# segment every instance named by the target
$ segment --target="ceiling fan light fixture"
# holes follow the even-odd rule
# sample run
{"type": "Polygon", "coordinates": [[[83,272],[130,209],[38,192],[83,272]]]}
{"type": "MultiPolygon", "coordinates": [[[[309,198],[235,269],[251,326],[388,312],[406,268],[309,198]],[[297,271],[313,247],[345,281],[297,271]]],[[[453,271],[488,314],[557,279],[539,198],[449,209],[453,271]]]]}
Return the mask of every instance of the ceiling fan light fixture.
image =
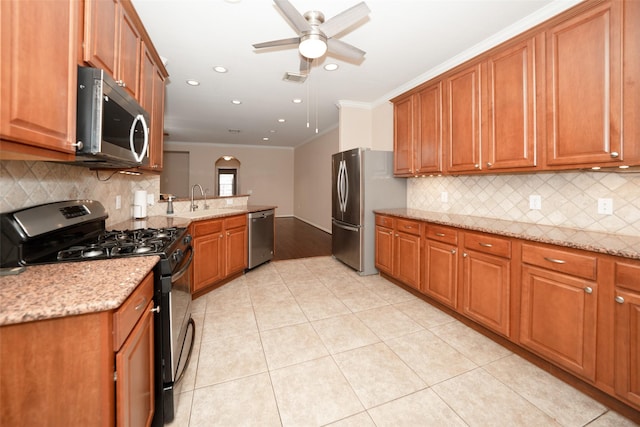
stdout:
{"type": "Polygon", "coordinates": [[[315,59],[323,56],[327,52],[327,47],[326,38],[319,34],[307,34],[302,37],[299,46],[299,50],[300,54],[307,58],[311,59],[315,59]]]}

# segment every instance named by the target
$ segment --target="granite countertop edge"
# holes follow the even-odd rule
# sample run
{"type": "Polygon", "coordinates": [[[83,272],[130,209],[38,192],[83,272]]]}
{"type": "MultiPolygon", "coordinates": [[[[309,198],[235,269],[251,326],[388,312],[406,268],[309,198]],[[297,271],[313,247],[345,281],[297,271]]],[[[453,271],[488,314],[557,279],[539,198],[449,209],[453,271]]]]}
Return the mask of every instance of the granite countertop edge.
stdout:
{"type": "Polygon", "coordinates": [[[640,236],[635,236],[575,229],[571,228],[520,222],[482,217],[402,208],[394,209],[375,209],[374,213],[424,221],[474,231],[484,232],[502,236],[573,248],[610,255],[633,259],[640,260],[640,236]]]}
{"type": "Polygon", "coordinates": [[[137,287],[158,262],[160,257],[154,255],[90,261],[69,262],[29,266],[20,274],[0,277],[0,326],[86,314],[117,309],[137,287]]]}

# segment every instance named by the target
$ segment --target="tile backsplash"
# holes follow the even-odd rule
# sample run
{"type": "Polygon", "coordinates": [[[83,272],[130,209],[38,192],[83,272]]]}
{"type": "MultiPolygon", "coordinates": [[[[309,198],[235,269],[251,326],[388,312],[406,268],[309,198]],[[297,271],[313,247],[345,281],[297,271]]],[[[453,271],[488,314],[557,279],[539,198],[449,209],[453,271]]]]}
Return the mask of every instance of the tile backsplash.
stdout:
{"type": "MultiPolygon", "coordinates": [[[[146,174],[139,176],[125,175],[108,171],[93,171],[87,168],[51,162],[7,161],[0,161],[0,212],[12,211],[24,207],[63,200],[80,199],[91,199],[100,201],[109,212],[108,225],[131,219],[134,191],[145,190],[157,200],[159,196],[160,176],[153,174],[146,174]],[[121,209],[116,209],[116,195],[121,195],[121,209]]],[[[147,215],[154,215],[162,212],[165,206],[152,205],[148,207],[147,215]]]]}
{"type": "Polygon", "coordinates": [[[449,176],[414,178],[408,179],[407,204],[408,208],[511,220],[515,221],[632,235],[640,235],[640,173],[579,172],[500,175],[449,176]],[[598,214],[597,210],[598,198],[610,198],[613,202],[613,215],[598,214]],[[542,201],[541,210],[530,210],[529,195],[540,195],[542,201]],[[447,202],[443,202],[442,192],[447,192],[447,202]]]}

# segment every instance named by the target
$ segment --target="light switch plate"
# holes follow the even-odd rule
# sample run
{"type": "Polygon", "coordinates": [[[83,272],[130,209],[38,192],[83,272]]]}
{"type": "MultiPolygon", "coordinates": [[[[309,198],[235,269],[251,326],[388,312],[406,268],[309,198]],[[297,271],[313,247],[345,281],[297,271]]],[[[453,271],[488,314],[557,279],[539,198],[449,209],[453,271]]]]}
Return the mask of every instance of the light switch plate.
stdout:
{"type": "Polygon", "coordinates": [[[121,195],[116,195],[115,202],[115,209],[117,210],[121,209],[121,195]]]}
{"type": "Polygon", "coordinates": [[[541,196],[539,195],[530,195],[529,199],[530,209],[533,210],[540,210],[541,208],[541,196]]]}

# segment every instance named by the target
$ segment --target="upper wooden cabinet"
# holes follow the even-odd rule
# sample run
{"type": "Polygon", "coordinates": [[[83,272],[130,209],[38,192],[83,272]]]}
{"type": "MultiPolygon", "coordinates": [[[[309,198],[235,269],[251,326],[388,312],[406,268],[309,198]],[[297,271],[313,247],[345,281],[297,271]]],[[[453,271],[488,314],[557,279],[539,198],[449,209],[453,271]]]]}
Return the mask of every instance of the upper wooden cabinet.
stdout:
{"type": "Polygon", "coordinates": [[[396,176],[410,176],[442,172],[442,83],[438,82],[433,85],[425,88],[419,92],[401,100],[396,101],[394,113],[394,150],[396,154],[394,158],[394,172],[396,176]]]}
{"type": "Polygon", "coordinates": [[[111,74],[116,81],[135,98],[139,99],[139,82],[141,55],[141,39],[139,31],[129,14],[125,10],[120,1],[116,0],[86,0],[85,5],[84,60],[93,66],[104,69],[111,74]]]}
{"type": "Polygon", "coordinates": [[[0,1],[0,94],[0,159],[41,160],[72,160],[75,152],[76,112],[78,1],[58,2],[0,1]]]}
{"type": "Polygon", "coordinates": [[[140,93],[141,105],[150,115],[151,119],[149,137],[149,155],[150,161],[148,166],[143,168],[155,171],[161,171],[163,166],[163,137],[164,99],[165,90],[164,77],[159,69],[155,64],[151,53],[147,46],[147,44],[143,42],[140,77],[140,93]]]}
{"type": "Polygon", "coordinates": [[[446,153],[446,171],[451,172],[457,172],[481,170],[481,159],[481,64],[474,64],[463,69],[445,79],[445,97],[446,101],[445,128],[444,134],[447,148],[446,153]]]}
{"type": "Polygon", "coordinates": [[[541,43],[534,38],[530,38],[511,46],[500,50],[489,57],[486,62],[485,82],[483,86],[485,102],[483,112],[486,116],[486,133],[482,141],[482,166],[488,170],[514,170],[524,168],[534,168],[537,163],[537,131],[536,112],[537,104],[536,93],[537,73],[535,68],[539,61],[536,51],[541,43]]]}
{"type": "MultiPolygon", "coordinates": [[[[622,68],[621,40],[623,3],[619,1],[610,1],[558,23],[546,31],[547,62],[547,165],[552,167],[560,165],[588,165],[622,161],[624,157],[621,132],[622,68]]],[[[638,136],[629,135],[631,143],[638,136]]]]}

